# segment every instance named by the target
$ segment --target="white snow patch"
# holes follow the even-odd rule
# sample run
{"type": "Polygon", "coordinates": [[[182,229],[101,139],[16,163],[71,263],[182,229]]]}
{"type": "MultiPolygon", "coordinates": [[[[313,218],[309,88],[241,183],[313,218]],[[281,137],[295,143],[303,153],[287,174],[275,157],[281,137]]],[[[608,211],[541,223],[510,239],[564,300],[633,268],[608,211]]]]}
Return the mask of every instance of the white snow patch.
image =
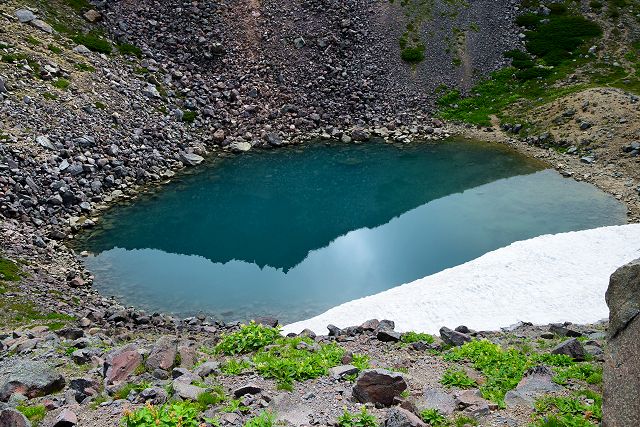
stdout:
{"type": "Polygon", "coordinates": [[[476,330],[493,330],[524,320],[538,324],[566,321],[578,323],[590,323],[608,317],[605,295],[610,275],[619,267],[640,256],[640,224],[604,227],[583,231],[546,235],[514,243],[508,246],[488,253],[472,261],[374,295],[354,300],[335,307],[318,316],[285,326],[283,333],[298,333],[307,328],[319,334],[327,334],[327,324],[333,324],[341,328],[360,324],[371,318],[394,320],[398,331],[414,331],[437,333],[441,326],[454,327],[463,324],[476,330]]]}

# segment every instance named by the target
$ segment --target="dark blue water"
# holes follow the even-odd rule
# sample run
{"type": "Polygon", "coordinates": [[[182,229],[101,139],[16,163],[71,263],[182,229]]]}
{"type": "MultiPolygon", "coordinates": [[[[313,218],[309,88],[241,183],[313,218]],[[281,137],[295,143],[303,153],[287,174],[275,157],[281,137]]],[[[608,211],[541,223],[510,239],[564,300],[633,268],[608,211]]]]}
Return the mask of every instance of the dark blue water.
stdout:
{"type": "Polygon", "coordinates": [[[104,217],[100,227],[83,236],[79,246],[94,253],[85,263],[95,274],[95,285],[102,293],[119,297],[128,304],[186,315],[201,311],[226,320],[245,320],[255,315],[272,314],[285,323],[314,315],[338,304],[396,286],[465,262],[512,242],[545,234],[626,223],[625,208],[614,199],[587,184],[565,179],[552,170],[541,170],[541,165],[500,146],[460,141],[437,144],[413,144],[400,147],[382,143],[359,145],[326,145],[317,143],[301,148],[252,153],[223,159],[127,206],[111,209],[104,217]]]}

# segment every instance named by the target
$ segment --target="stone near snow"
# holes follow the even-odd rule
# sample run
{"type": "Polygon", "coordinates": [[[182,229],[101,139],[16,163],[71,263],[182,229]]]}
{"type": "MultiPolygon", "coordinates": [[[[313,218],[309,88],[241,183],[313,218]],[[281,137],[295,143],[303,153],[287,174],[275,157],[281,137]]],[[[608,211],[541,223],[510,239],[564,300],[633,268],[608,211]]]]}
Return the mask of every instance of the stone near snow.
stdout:
{"type": "Polygon", "coordinates": [[[384,422],[384,427],[426,427],[426,425],[418,416],[411,412],[407,410],[402,408],[397,407],[389,410],[386,418],[384,422]]]}
{"type": "Polygon", "coordinates": [[[610,310],[608,336],[608,344],[605,350],[603,380],[604,385],[603,424],[607,427],[617,427],[636,426],[640,425],[640,372],[640,259],[636,259],[617,270],[611,275],[608,289],[606,293],[606,300],[610,310]]]}
{"type": "Polygon", "coordinates": [[[401,333],[394,331],[390,330],[386,330],[382,329],[384,330],[379,330],[376,335],[376,337],[379,341],[386,342],[399,342],[401,339],[401,333]]]}
{"type": "Polygon", "coordinates": [[[569,356],[577,361],[584,361],[586,357],[586,352],[584,348],[580,342],[576,338],[572,338],[561,343],[557,346],[550,352],[553,354],[563,354],[569,356]]]}
{"type": "Polygon", "coordinates": [[[442,339],[446,344],[454,346],[460,346],[467,342],[471,341],[471,337],[468,335],[451,329],[446,327],[442,327],[439,331],[442,339]]]}
{"type": "Polygon", "coordinates": [[[358,378],[352,390],[353,396],[359,402],[364,403],[368,402],[385,406],[389,406],[393,404],[395,398],[400,396],[403,391],[407,389],[407,384],[404,378],[401,374],[382,369],[364,370],[358,378]]]}
{"type": "Polygon", "coordinates": [[[18,360],[10,363],[6,362],[0,369],[0,401],[7,401],[12,394],[17,393],[32,398],[47,395],[60,390],[65,386],[65,378],[53,368],[44,362],[28,360],[18,360]]]}

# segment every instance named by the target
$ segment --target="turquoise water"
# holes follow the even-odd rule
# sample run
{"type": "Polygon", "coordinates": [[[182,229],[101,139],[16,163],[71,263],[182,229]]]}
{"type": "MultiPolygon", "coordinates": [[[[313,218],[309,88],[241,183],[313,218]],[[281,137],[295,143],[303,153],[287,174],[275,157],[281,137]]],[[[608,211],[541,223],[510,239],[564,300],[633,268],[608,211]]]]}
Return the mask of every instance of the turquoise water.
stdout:
{"type": "Polygon", "coordinates": [[[286,323],[315,315],[338,304],[396,286],[465,262],[512,242],[545,234],[626,223],[625,208],[613,198],[589,185],[569,180],[499,145],[451,141],[439,144],[413,144],[400,147],[382,143],[354,145],[312,143],[305,147],[264,151],[226,158],[172,183],[156,193],[107,212],[100,226],[82,237],[78,245],[94,254],[86,259],[86,265],[95,275],[94,286],[104,294],[116,296],[129,305],[184,315],[202,312],[224,320],[245,320],[257,315],[271,314],[286,323]]]}

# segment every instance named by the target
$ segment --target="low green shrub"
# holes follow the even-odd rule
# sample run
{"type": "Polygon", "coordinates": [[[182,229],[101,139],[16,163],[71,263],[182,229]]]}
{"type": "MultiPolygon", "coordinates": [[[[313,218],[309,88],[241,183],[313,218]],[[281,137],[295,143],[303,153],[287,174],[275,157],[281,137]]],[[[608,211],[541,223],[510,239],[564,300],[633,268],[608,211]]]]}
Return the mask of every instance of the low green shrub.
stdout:
{"type": "Polygon", "coordinates": [[[438,409],[424,409],[420,414],[421,419],[427,424],[433,427],[445,427],[449,425],[449,421],[445,415],[441,413],[438,409]]]}
{"type": "Polygon", "coordinates": [[[190,402],[176,402],[169,403],[156,407],[149,403],[143,407],[133,411],[125,411],[122,421],[123,427],[149,427],[153,426],[162,427],[200,427],[199,416],[199,408],[198,404],[190,402]]]}
{"type": "Polygon", "coordinates": [[[223,374],[228,375],[238,375],[240,374],[250,367],[250,365],[248,362],[243,360],[230,359],[224,363],[220,366],[220,370],[223,374]]]}
{"type": "Polygon", "coordinates": [[[129,383],[125,385],[114,394],[114,399],[118,400],[119,399],[126,399],[131,391],[140,392],[145,389],[150,387],[152,385],[148,382],[143,382],[139,383],[129,383]]]}
{"type": "Polygon", "coordinates": [[[338,418],[337,423],[337,427],[378,427],[378,422],[374,415],[370,414],[364,405],[359,413],[350,413],[345,409],[342,415],[338,418]]]}
{"type": "Polygon", "coordinates": [[[109,54],[113,51],[113,47],[110,42],[97,32],[92,31],[85,34],[79,34],[73,37],[73,41],[79,44],[81,44],[88,48],[89,50],[100,53],[109,54]]]}
{"type": "Polygon", "coordinates": [[[220,342],[215,347],[216,352],[227,355],[233,355],[246,353],[258,350],[266,346],[274,343],[280,336],[280,328],[272,328],[252,322],[246,325],[242,325],[239,331],[229,334],[223,335],[220,342]]]}
{"type": "Polygon", "coordinates": [[[541,355],[535,354],[528,356],[523,353],[512,348],[504,349],[498,345],[485,340],[474,340],[452,350],[443,356],[445,360],[452,361],[468,360],[472,362],[474,367],[483,373],[487,381],[479,387],[483,397],[495,402],[504,408],[504,397],[506,392],[516,387],[522,378],[527,369],[540,364],[565,367],[571,366],[575,363],[563,355],[541,355]]]}
{"type": "Polygon", "coordinates": [[[411,331],[406,333],[402,334],[401,338],[401,342],[408,344],[421,341],[431,345],[434,341],[434,337],[432,335],[424,333],[419,333],[411,331]]]}
{"type": "Polygon", "coordinates": [[[364,354],[360,354],[356,353],[357,354],[353,354],[351,364],[357,368],[361,371],[369,368],[370,366],[370,361],[368,356],[364,354]]]}
{"type": "Polygon", "coordinates": [[[227,400],[224,390],[221,386],[216,386],[198,395],[196,402],[199,404],[202,410],[205,410],[208,406],[221,404],[227,400]]]}
{"type": "Polygon", "coordinates": [[[198,115],[199,114],[195,111],[185,111],[183,114],[182,122],[183,121],[187,123],[193,123],[197,117],[198,115]]]}
{"type": "Polygon", "coordinates": [[[590,390],[584,390],[576,393],[571,397],[551,397],[549,396],[538,399],[535,404],[535,420],[533,425],[536,427],[591,427],[599,424],[602,417],[602,397],[598,394],[590,390]]]}
{"type": "Polygon", "coordinates": [[[134,45],[126,43],[122,43],[124,44],[119,44],[116,46],[119,52],[123,55],[130,55],[135,56],[139,58],[142,57],[142,53],[141,49],[134,45]]]}
{"type": "Polygon", "coordinates": [[[252,360],[255,370],[265,378],[275,379],[279,388],[291,390],[294,381],[302,381],[326,375],[329,368],[339,365],[345,350],[334,343],[318,346],[311,351],[308,347],[315,344],[310,338],[280,338],[272,345],[256,353],[252,360]]]}
{"type": "Polygon", "coordinates": [[[19,281],[23,274],[17,264],[12,261],[5,258],[0,257],[0,281],[4,280],[7,281],[19,281]]]}
{"type": "Polygon", "coordinates": [[[46,409],[44,405],[20,405],[15,408],[20,412],[27,418],[28,418],[32,425],[36,426],[45,418],[46,414],[46,409]]]}
{"type": "Polygon", "coordinates": [[[271,412],[267,411],[263,411],[257,416],[249,419],[244,425],[244,427],[272,427],[275,423],[275,416],[271,412]]]}
{"type": "Polygon", "coordinates": [[[61,90],[65,90],[70,86],[70,82],[67,80],[63,78],[58,78],[52,82],[52,86],[61,90]]]}
{"type": "Polygon", "coordinates": [[[425,57],[425,48],[424,44],[419,44],[411,46],[406,46],[401,49],[401,59],[409,63],[418,63],[423,61],[425,57]]]}
{"type": "Polygon", "coordinates": [[[579,364],[575,364],[571,366],[558,368],[555,369],[556,374],[553,379],[553,381],[559,384],[567,384],[568,379],[575,379],[584,381],[590,384],[598,384],[602,382],[602,367],[596,366],[590,363],[581,363],[579,364]]]}
{"type": "Polygon", "coordinates": [[[446,387],[456,387],[464,389],[471,388],[476,386],[476,382],[469,377],[464,370],[458,369],[450,368],[445,371],[441,379],[440,383],[446,387]]]}

